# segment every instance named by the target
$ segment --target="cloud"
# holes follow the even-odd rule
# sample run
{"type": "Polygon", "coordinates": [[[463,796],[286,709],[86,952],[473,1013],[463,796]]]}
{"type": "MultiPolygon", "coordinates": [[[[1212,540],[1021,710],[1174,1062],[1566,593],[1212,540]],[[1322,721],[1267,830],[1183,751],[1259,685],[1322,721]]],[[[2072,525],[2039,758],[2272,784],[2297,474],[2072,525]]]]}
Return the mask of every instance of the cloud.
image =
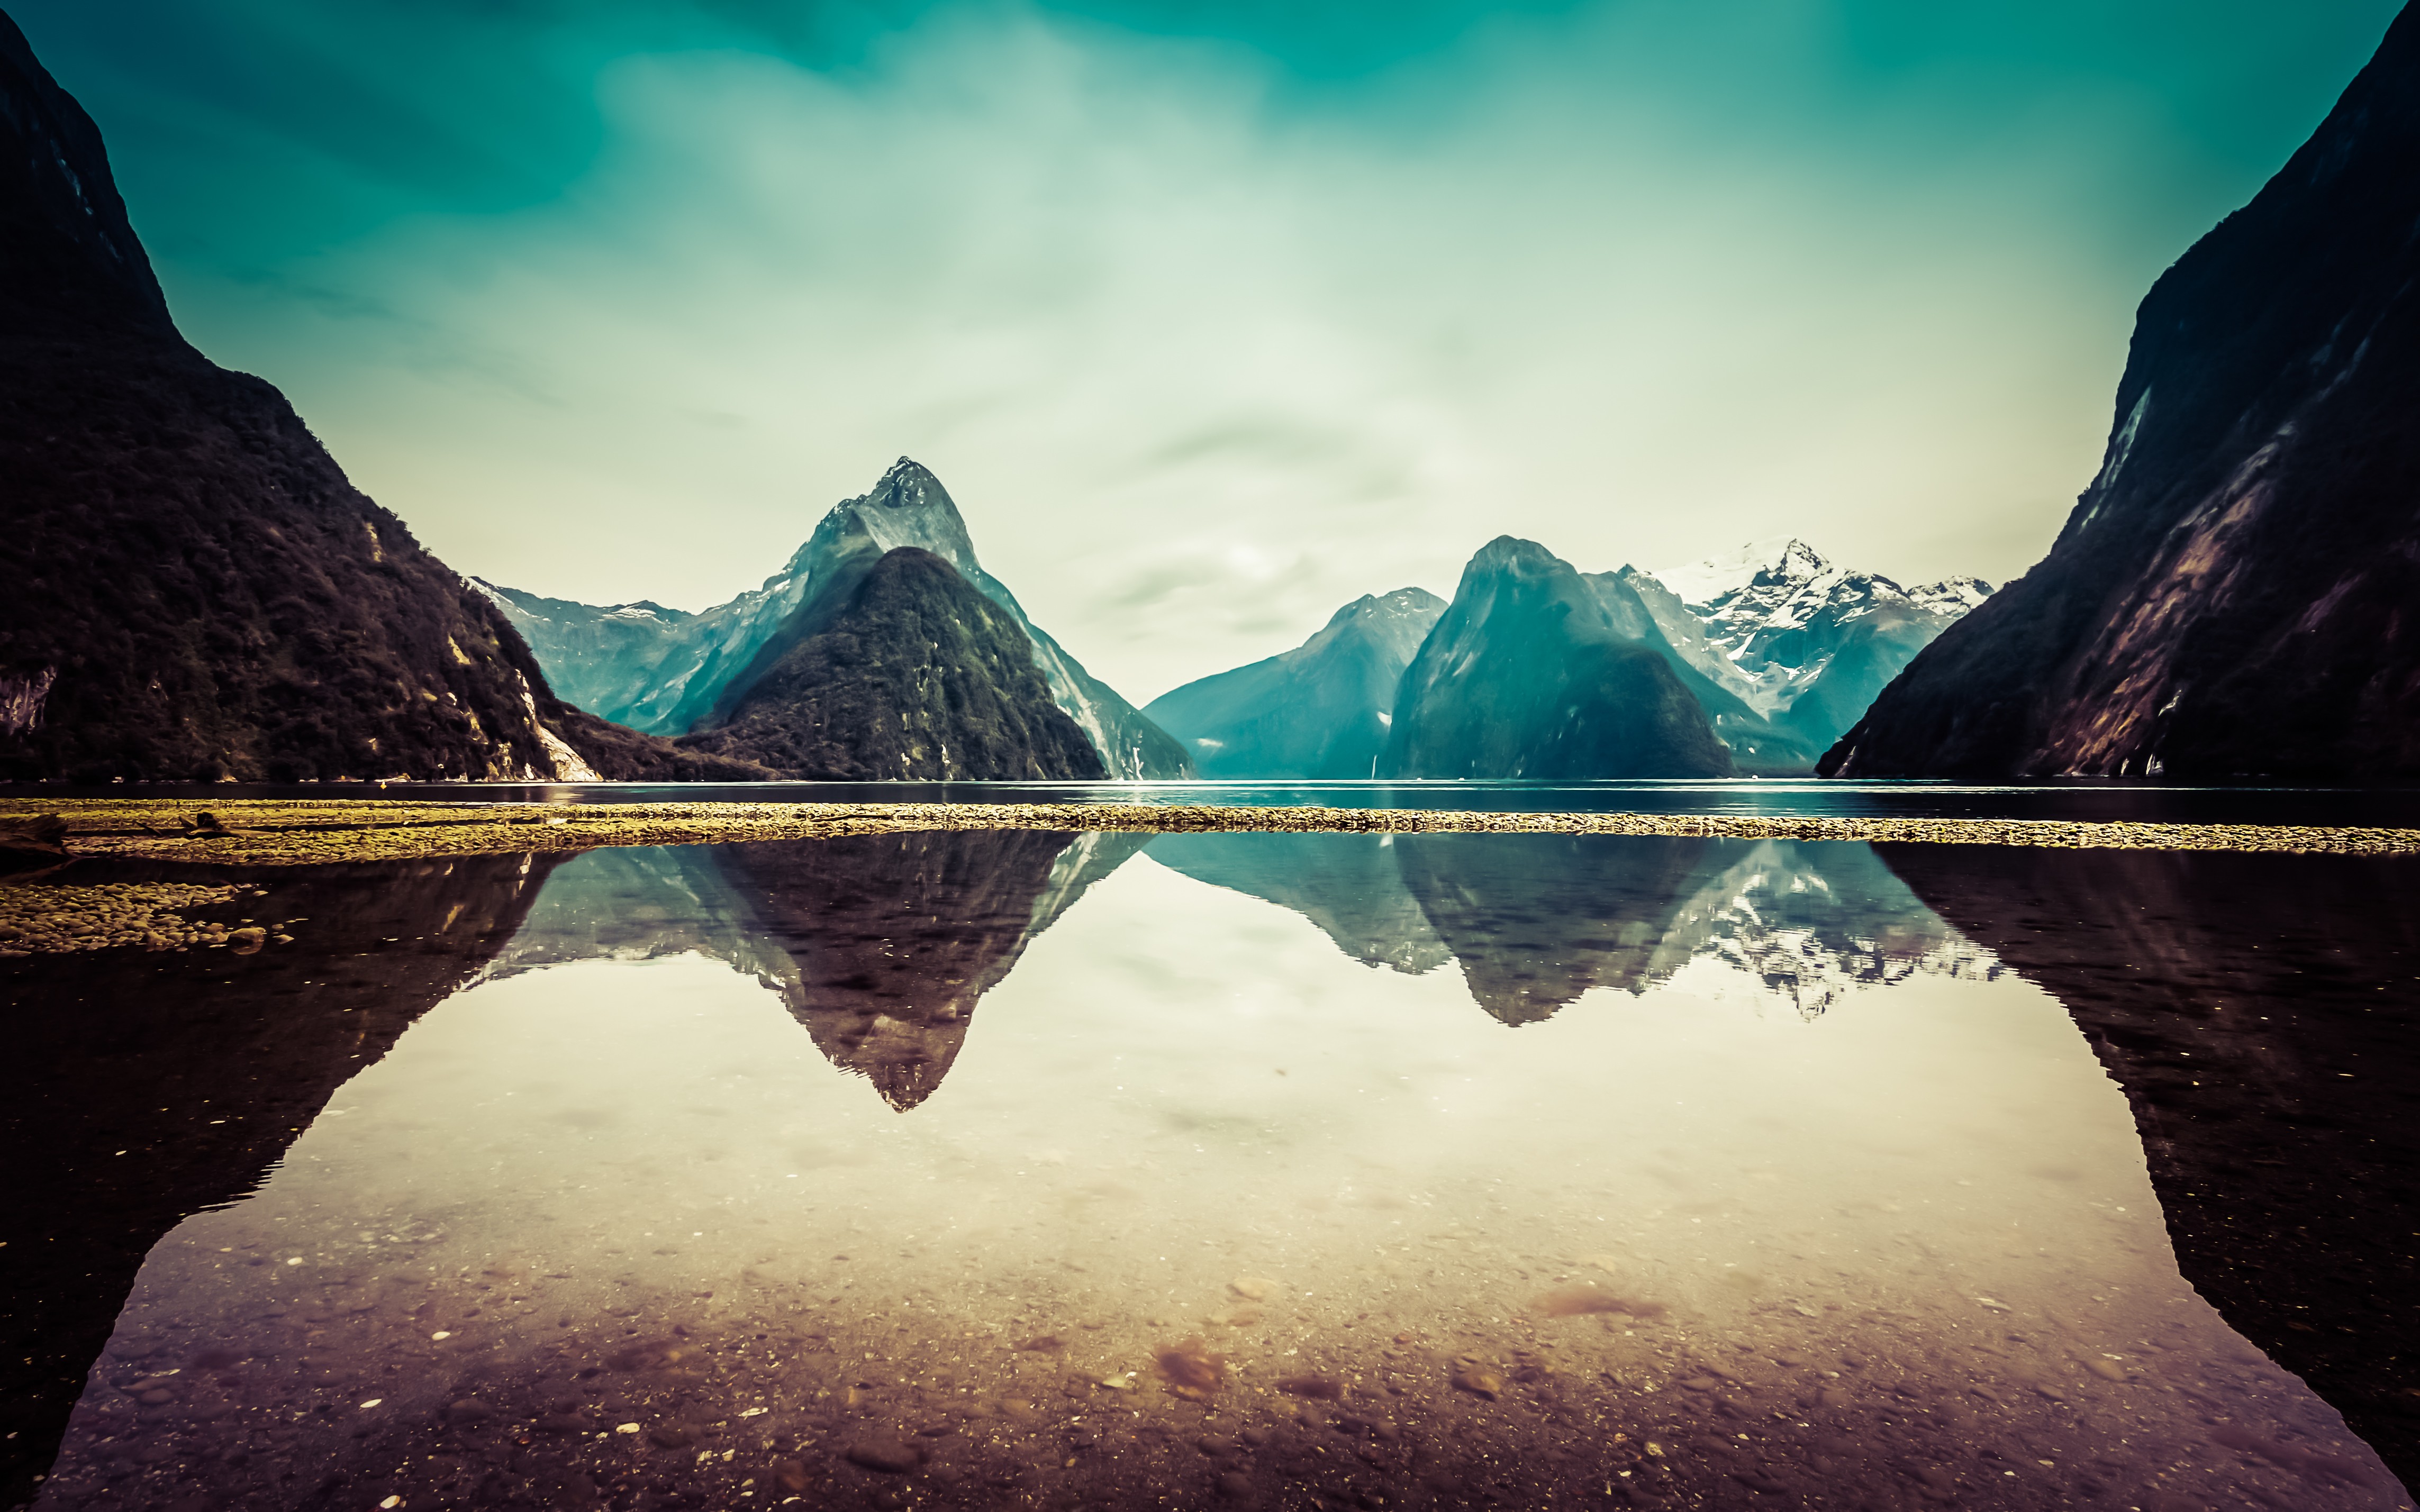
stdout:
{"type": "Polygon", "coordinates": [[[2123,92],[2078,86],[1990,125],[1942,131],[1937,78],[1852,91],[1813,8],[1614,6],[1468,31],[1448,51],[1310,94],[1254,48],[1001,7],[947,8],[868,34],[845,68],[726,42],[619,50],[585,75],[597,147],[551,196],[392,215],[367,233],[281,259],[295,298],[194,265],[173,278],[180,307],[289,389],[349,470],[457,567],[552,594],[704,606],[772,572],[831,501],[860,492],[901,452],[932,465],[960,500],[986,563],[1068,647],[1135,700],[1299,640],[1348,599],[1413,582],[1449,591],[1468,553],[1498,532],[1533,536],[1586,569],[1675,559],[1783,532],[1907,581],[1964,570],[2009,578],[2036,555],[2095,464],[2134,301],[2173,246],[2113,244],[2095,218],[2127,184],[2102,165],[2118,147],[2159,162],[2166,138],[2123,92]]]}

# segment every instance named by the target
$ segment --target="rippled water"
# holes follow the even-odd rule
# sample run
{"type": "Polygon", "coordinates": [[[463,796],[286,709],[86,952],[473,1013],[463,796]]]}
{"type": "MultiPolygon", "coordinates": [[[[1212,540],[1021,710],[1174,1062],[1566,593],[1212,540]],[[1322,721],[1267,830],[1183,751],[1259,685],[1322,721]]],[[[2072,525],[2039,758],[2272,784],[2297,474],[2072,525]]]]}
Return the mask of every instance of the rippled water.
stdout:
{"type": "Polygon", "coordinates": [[[282,952],[12,963],[8,1003],[21,1043],[2,1302],[26,1370],[8,1405],[44,1506],[839,1505],[2400,1507],[2411,1397],[2400,1365],[2412,1108],[2396,1041],[2419,972],[2408,863],[1556,836],[1082,835],[962,832],[265,872],[259,917],[306,917],[282,952]]]}

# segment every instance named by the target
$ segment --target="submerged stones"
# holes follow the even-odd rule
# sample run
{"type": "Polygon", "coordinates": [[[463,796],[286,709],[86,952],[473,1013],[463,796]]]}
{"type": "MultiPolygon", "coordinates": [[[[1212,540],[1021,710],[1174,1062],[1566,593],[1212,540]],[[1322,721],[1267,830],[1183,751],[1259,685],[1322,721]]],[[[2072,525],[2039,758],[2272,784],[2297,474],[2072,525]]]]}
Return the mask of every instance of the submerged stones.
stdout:
{"type": "Polygon", "coordinates": [[[232,930],[226,923],[192,920],[182,916],[190,910],[233,903],[243,898],[261,896],[265,890],[247,887],[162,883],[118,883],[85,886],[28,880],[0,887],[0,956],[22,956],[122,949],[170,950],[225,946],[241,954],[256,953],[267,941],[269,931],[247,921],[232,930]]]}

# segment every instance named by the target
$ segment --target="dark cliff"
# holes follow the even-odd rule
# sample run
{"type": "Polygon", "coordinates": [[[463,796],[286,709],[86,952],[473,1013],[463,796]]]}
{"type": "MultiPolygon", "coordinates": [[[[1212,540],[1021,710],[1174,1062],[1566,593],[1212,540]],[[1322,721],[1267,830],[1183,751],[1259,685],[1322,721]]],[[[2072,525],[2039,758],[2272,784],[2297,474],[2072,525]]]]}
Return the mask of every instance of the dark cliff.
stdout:
{"type": "Polygon", "coordinates": [[[1572,567],[1535,543],[1499,536],[1466,565],[1450,606],[1427,636],[1401,681],[1388,745],[1378,763],[1379,777],[1573,779],[1729,776],[1734,768],[1706,713],[1656,649],[1621,634],[1590,585],[1572,567]]]}
{"type": "Polygon", "coordinates": [[[518,634],[489,602],[422,548],[397,518],[357,491],[274,387],[211,364],[179,336],[114,185],[98,129],[41,68],[15,26],[0,15],[0,779],[293,779],[765,774],[623,737],[558,702],[518,634]]]}
{"type": "Polygon", "coordinates": [[[854,584],[839,584],[800,609],[734,687],[745,689],[719,717],[718,727],[682,740],[684,748],[763,764],[792,777],[817,779],[1101,779],[1106,767],[1080,727],[1054,703],[1035,660],[1032,643],[1016,620],[979,593],[940,556],[903,547],[881,555],[854,584]]]}
{"type": "Polygon", "coordinates": [[[1825,775],[1995,777],[2077,774],[2359,780],[2420,774],[2420,18],[2408,9],[2314,135],[2250,203],[2206,236],[2158,281],[2140,309],[2104,461],[2045,560],[1927,647],[1824,759],[1825,775]]]}

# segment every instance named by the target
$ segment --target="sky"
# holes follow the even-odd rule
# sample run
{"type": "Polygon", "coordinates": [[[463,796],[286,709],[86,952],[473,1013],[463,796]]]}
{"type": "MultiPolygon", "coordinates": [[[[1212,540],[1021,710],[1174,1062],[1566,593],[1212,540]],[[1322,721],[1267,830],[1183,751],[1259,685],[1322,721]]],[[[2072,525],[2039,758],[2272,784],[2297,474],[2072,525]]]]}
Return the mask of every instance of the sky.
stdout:
{"type": "Polygon", "coordinates": [[[2377,45],[2394,0],[0,0],[103,131],[120,187],[185,333],[216,361],[277,383],[357,483],[457,570],[557,597],[706,608],[773,575],[832,502],[860,494],[901,454],[931,466],[960,503],[982,558],[1044,627],[1133,702],[1300,642],[1342,603],[1411,583],[1449,595],[1467,557],[1497,533],[1535,538],[1584,571],[1673,565],[1777,534],[1908,584],[1967,572],[2003,582],[2037,561],[2099,462],[2135,305],[2164,268],[2284,163],[2377,45]]]}

